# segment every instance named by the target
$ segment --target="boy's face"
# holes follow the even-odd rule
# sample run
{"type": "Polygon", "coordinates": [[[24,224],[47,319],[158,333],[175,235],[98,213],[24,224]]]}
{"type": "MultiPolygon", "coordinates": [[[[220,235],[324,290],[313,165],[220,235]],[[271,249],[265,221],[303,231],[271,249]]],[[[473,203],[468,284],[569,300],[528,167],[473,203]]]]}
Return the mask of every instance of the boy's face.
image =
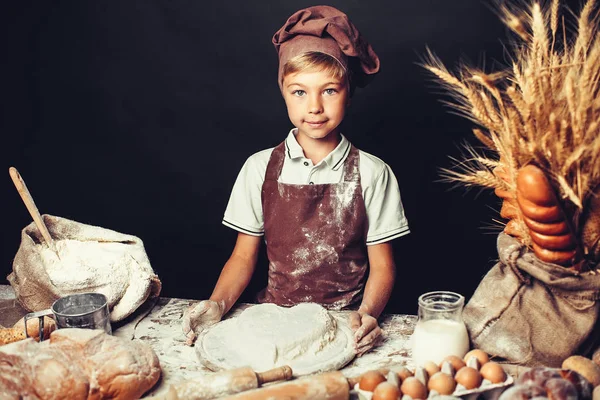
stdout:
{"type": "Polygon", "coordinates": [[[298,129],[298,135],[302,135],[312,139],[323,139],[337,135],[339,125],[343,120],[349,100],[348,86],[346,80],[336,78],[324,71],[304,71],[285,76],[283,82],[283,95],[287,108],[289,117],[294,126],[298,129]]]}

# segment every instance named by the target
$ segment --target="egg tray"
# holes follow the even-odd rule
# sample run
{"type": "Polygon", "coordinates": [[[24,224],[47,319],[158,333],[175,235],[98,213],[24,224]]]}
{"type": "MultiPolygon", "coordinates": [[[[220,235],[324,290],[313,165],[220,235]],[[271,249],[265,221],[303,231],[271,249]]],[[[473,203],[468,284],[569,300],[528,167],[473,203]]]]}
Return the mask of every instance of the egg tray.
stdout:
{"type": "MultiPolygon", "coordinates": [[[[451,396],[433,395],[429,395],[427,400],[440,399],[449,399],[453,398],[465,400],[475,400],[479,399],[492,400],[497,400],[505,390],[514,384],[514,380],[511,375],[507,375],[507,379],[501,383],[491,384],[474,389],[455,391],[451,396]]],[[[373,392],[362,390],[358,388],[358,382],[350,392],[350,399],[355,400],[371,400],[373,392]]],[[[410,396],[401,396],[401,400],[411,399],[410,396]]]]}

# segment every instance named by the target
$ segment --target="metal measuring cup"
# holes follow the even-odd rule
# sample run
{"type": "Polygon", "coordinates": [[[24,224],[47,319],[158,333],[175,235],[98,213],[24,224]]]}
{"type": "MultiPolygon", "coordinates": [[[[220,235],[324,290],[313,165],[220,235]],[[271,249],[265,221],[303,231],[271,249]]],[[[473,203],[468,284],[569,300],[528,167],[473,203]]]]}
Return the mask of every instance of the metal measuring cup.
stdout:
{"type": "Polygon", "coordinates": [[[81,293],[62,297],[56,300],[49,309],[26,314],[24,318],[25,328],[25,336],[29,337],[27,333],[27,320],[35,318],[39,318],[39,338],[41,343],[43,339],[44,316],[53,316],[56,322],[57,329],[64,328],[76,328],[99,329],[103,330],[108,334],[112,334],[112,330],[110,322],[108,303],[106,296],[100,293],[81,293]]]}

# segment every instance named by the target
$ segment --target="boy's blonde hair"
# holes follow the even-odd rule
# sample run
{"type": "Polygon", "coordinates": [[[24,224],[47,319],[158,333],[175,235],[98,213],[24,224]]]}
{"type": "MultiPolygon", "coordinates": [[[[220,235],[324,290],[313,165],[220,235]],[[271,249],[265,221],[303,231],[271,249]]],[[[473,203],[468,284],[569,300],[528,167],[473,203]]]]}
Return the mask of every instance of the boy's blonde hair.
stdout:
{"type": "Polygon", "coordinates": [[[338,79],[347,83],[349,88],[351,87],[350,82],[350,75],[342,65],[333,57],[325,53],[313,51],[310,51],[296,56],[287,61],[283,67],[282,80],[288,75],[300,72],[311,71],[323,71],[338,79]]]}

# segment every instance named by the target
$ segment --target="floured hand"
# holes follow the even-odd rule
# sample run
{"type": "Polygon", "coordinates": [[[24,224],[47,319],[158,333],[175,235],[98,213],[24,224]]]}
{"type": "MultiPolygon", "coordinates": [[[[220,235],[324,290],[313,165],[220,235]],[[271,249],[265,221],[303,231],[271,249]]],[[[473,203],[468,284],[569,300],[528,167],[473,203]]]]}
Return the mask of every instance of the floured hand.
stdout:
{"type": "Polygon", "coordinates": [[[183,331],[186,336],[186,345],[192,346],[198,334],[210,326],[220,321],[224,313],[225,305],[223,301],[217,302],[210,300],[204,300],[192,305],[185,310],[183,317],[183,331]]]}
{"type": "Polygon", "coordinates": [[[377,319],[366,313],[365,313],[355,311],[350,314],[350,325],[354,333],[357,357],[361,356],[372,349],[381,339],[382,331],[378,324],[377,319]]]}

